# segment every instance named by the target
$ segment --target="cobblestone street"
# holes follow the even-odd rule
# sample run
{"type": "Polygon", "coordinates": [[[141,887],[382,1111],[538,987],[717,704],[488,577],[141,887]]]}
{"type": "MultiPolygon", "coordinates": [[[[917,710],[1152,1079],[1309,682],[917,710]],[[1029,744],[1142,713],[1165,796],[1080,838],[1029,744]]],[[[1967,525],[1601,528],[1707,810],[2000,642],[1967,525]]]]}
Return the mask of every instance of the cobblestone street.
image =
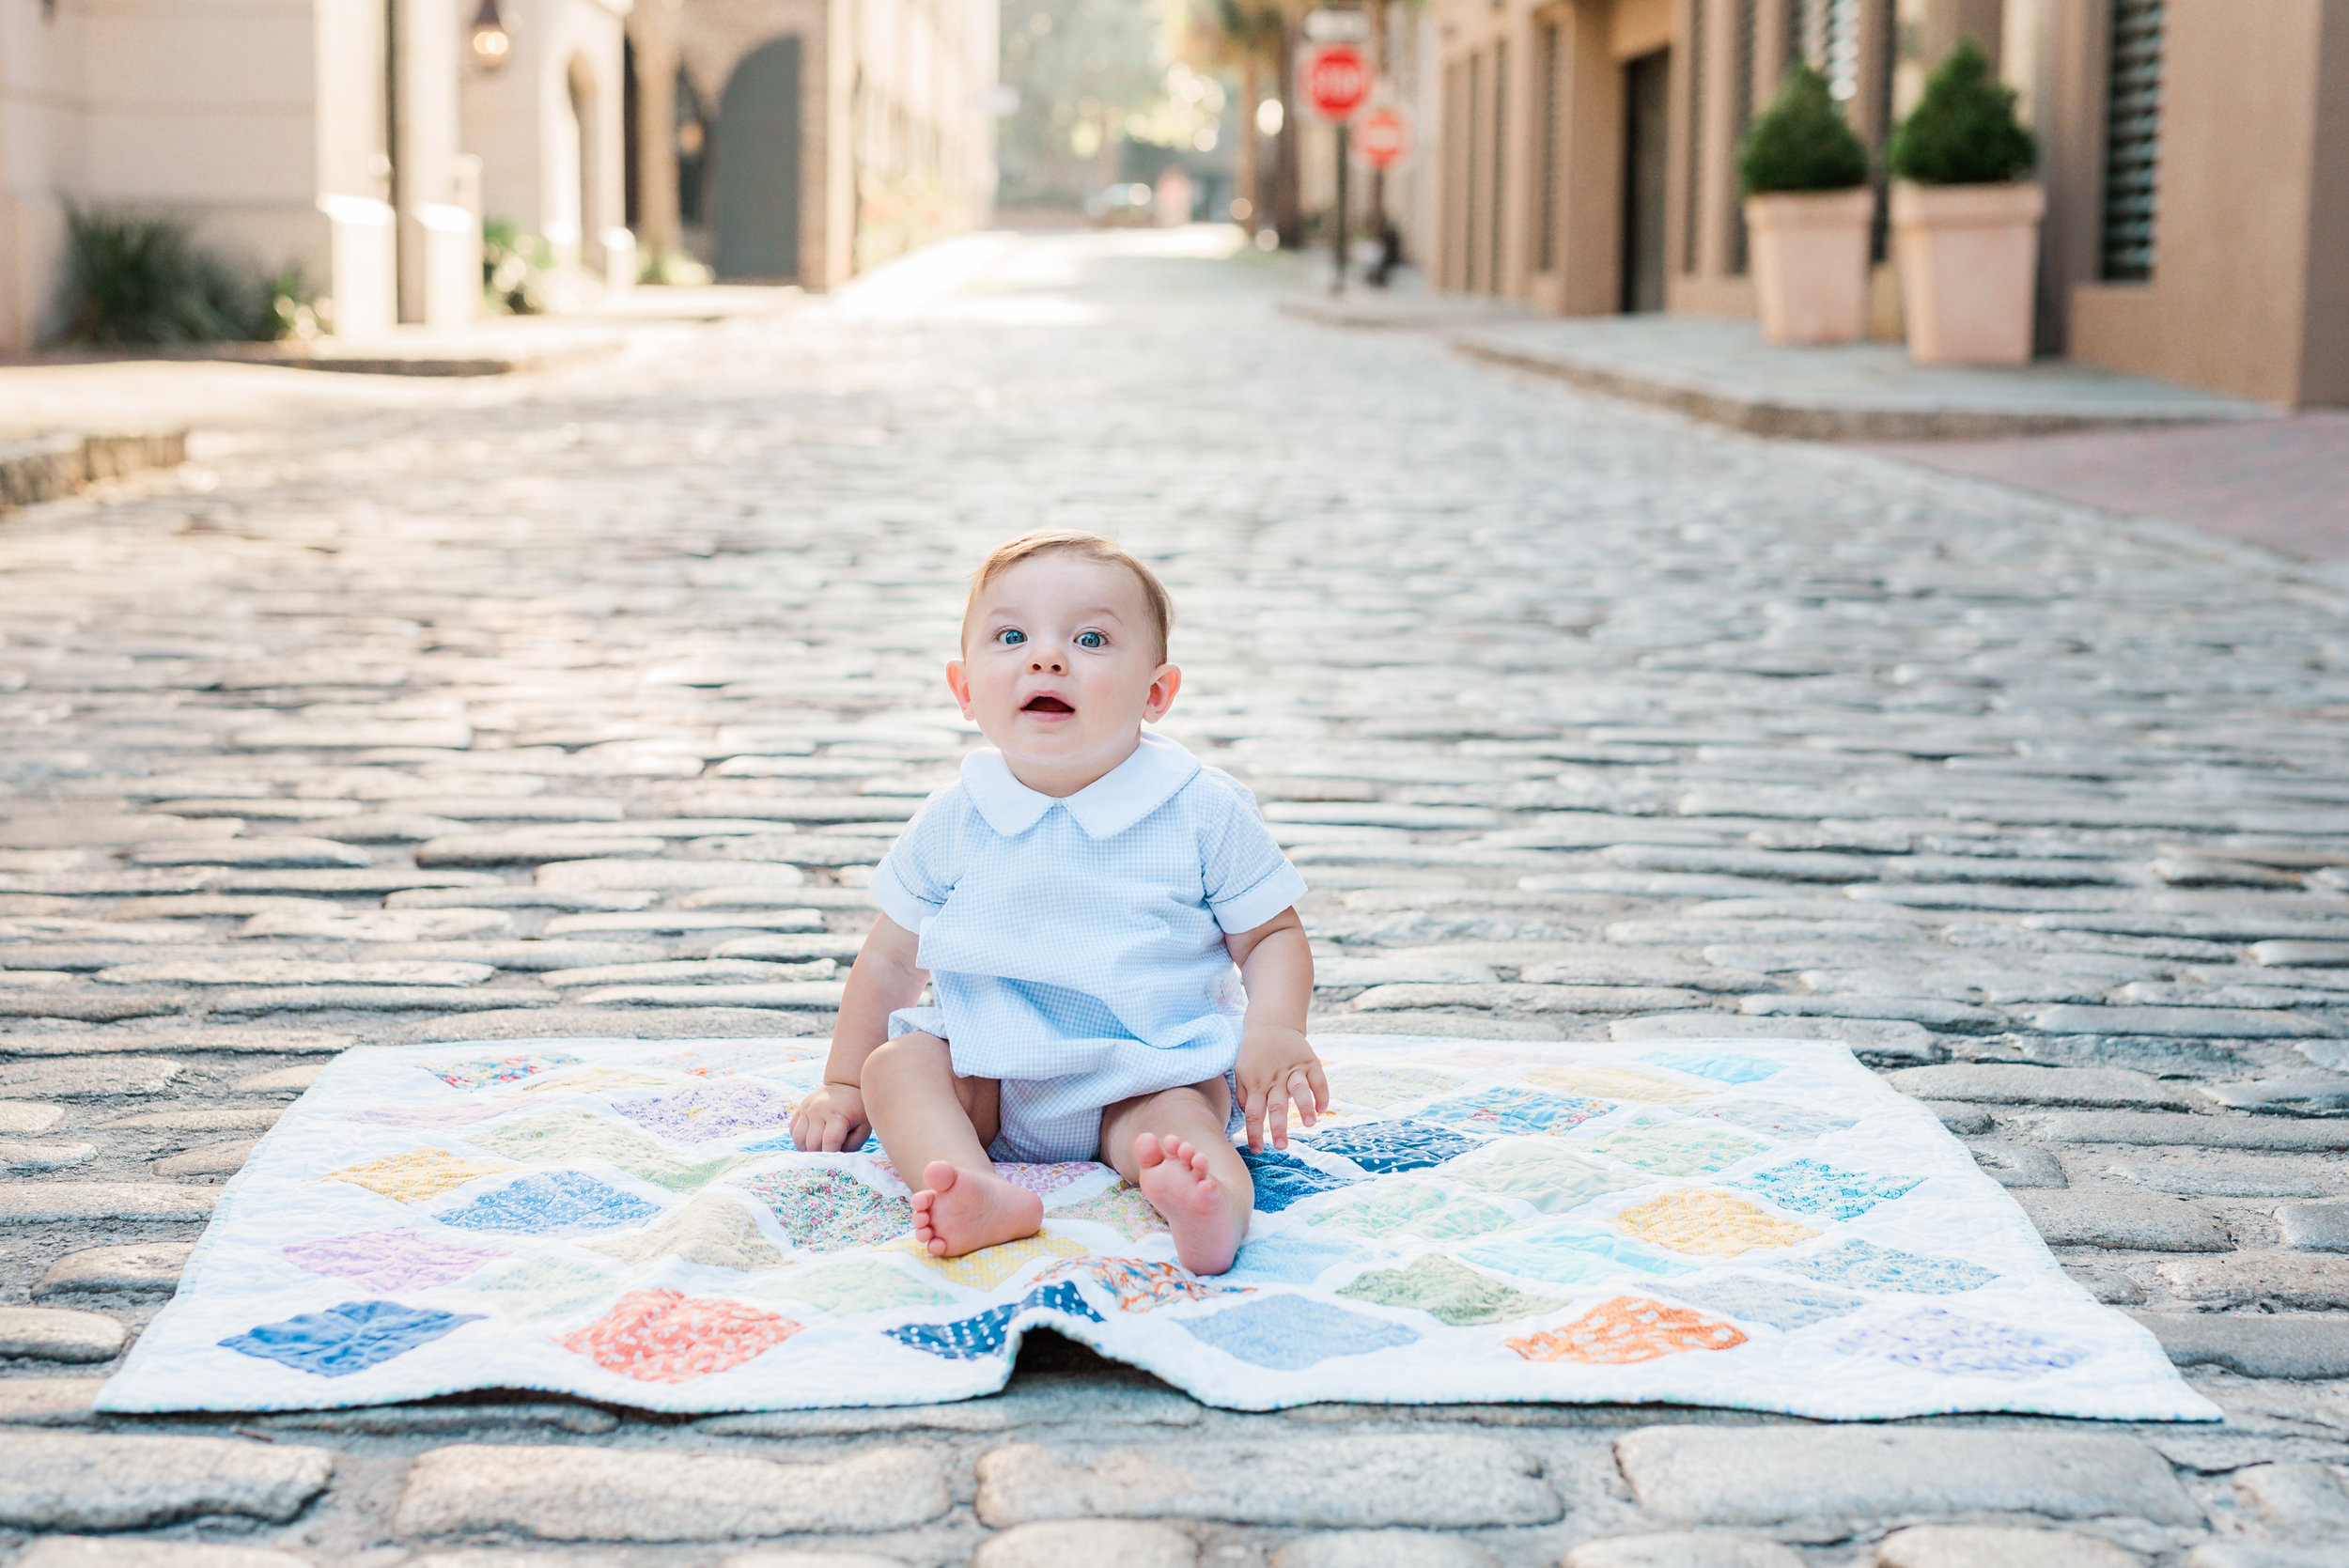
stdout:
{"type": "Polygon", "coordinates": [[[2319,570],[2182,528],[2135,524],[1847,449],[1756,440],[1471,362],[1417,333],[1331,330],[1275,311],[1291,272],[1186,231],[957,241],[785,315],[642,334],[621,357],[341,411],[197,450],[201,465],[0,518],[0,1552],[37,1568],[665,1564],[738,1568],[2315,1568],[2349,1559],[2349,595],[2319,570]],[[1005,1397],[929,1407],[662,1419],[533,1396],[223,1420],[94,1416],[97,1384],[167,1296],[221,1185],[328,1057],[350,1045],[548,1036],[822,1035],[870,910],[863,872],[972,740],[942,687],[968,571],[991,543],[1041,524],[1112,532],[1159,565],[1176,598],[1183,693],[1164,730],[1251,784],[1310,883],[1318,1030],[1549,1041],[1783,1035],[1843,1040],[1940,1118],[2015,1195],[2077,1279],[2147,1322],[2227,1423],[2139,1426],[1990,1416],[1840,1428],[1717,1410],[1598,1406],[1208,1408],[1042,1334],[1005,1397]],[[236,1548],[84,1547],[92,1536],[236,1548]]]}

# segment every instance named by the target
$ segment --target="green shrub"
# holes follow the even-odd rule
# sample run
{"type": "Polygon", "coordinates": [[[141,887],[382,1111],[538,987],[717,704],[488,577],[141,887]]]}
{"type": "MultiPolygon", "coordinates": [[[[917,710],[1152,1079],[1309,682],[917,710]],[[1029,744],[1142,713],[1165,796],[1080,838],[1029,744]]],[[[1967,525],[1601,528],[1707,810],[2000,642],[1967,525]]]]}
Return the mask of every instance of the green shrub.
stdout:
{"type": "Polygon", "coordinates": [[[271,284],[197,242],[189,225],[179,220],[126,211],[70,209],[62,341],[104,346],[167,345],[276,337],[275,288],[271,284]]]}
{"type": "Polygon", "coordinates": [[[1929,77],[1920,102],[1897,130],[1888,150],[1888,166],[1896,177],[1924,184],[2002,183],[2024,178],[2035,165],[2037,151],[2034,135],[2021,124],[2015,113],[2016,92],[1993,79],[1986,56],[1972,39],[1963,39],[1929,77]]]}
{"type": "Polygon", "coordinates": [[[522,315],[542,313],[547,308],[543,275],[553,264],[552,248],[541,236],[524,231],[509,219],[490,219],[483,225],[483,265],[485,303],[492,313],[522,315]]]}
{"type": "Polygon", "coordinates": [[[1740,149],[1738,168],[1746,194],[1844,190],[1863,185],[1869,177],[1866,147],[1832,101],[1825,77],[1809,65],[1798,65],[1789,73],[1773,102],[1756,118],[1740,149]]]}

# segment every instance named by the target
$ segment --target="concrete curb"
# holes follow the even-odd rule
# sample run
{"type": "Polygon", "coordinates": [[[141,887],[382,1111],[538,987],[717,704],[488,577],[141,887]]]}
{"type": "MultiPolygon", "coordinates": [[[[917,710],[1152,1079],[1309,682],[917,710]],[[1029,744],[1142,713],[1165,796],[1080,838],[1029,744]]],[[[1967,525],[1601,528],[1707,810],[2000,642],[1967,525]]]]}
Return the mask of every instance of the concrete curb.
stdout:
{"type": "Polygon", "coordinates": [[[0,443],[0,511],[73,495],[89,483],[145,470],[177,467],[186,459],[186,430],[158,432],[97,434],[55,434],[0,443]]]}

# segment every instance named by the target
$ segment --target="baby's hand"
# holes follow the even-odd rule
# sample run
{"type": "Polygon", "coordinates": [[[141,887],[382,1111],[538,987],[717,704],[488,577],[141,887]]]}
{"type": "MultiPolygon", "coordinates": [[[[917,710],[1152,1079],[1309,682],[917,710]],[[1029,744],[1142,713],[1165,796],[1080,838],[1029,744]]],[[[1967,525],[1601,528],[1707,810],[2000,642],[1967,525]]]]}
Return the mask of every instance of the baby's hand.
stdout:
{"type": "Polygon", "coordinates": [[[853,1152],[863,1147],[870,1128],[859,1087],[827,1081],[811,1094],[792,1111],[791,1131],[797,1148],[802,1151],[853,1152]]]}
{"type": "Polygon", "coordinates": [[[1246,1032],[1234,1072],[1242,1101],[1248,1144],[1251,1152],[1262,1153],[1268,1121],[1274,1148],[1284,1149],[1287,1143],[1287,1112],[1293,1100],[1304,1126],[1311,1126],[1330,1103],[1324,1069],[1300,1028],[1262,1028],[1246,1032]]]}

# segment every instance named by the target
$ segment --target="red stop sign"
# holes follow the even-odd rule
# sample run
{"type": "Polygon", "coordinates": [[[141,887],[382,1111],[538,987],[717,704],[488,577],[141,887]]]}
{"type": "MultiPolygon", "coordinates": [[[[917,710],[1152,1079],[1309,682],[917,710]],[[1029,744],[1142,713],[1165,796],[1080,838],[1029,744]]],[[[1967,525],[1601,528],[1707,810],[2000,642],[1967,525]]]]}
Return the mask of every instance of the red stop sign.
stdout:
{"type": "Polygon", "coordinates": [[[1318,114],[1328,120],[1345,120],[1367,97],[1372,80],[1370,67],[1361,53],[1353,46],[1340,43],[1322,46],[1310,54],[1303,72],[1306,95],[1318,114]]]}
{"type": "Polygon", "coordinates": [[[1408,133],[1403,116],[1393,108],[1382,108],[1366,116],[1353,131],[1353,144],[1365,163],[1375,169],[1383,171],[1400,160],[1407,148],[1408,133]]]}

